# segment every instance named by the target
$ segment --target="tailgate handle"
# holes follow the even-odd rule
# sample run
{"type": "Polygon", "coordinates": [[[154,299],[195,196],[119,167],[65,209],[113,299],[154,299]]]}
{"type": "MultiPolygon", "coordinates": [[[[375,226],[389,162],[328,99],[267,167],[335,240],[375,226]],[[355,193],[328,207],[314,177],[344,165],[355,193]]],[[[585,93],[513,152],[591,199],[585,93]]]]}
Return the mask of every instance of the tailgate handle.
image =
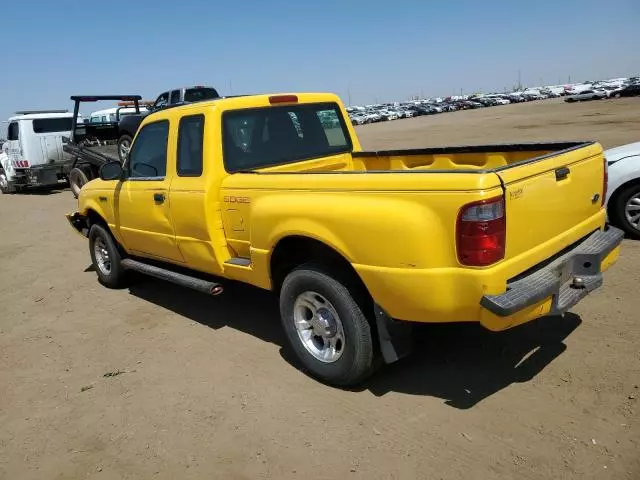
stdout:
{"type": "Polygon", "coordinates": [[[571,170],[567,167],[562,167],[555,170],[555,172],[556,180],[559,181],[567,178],[571,170]]]}

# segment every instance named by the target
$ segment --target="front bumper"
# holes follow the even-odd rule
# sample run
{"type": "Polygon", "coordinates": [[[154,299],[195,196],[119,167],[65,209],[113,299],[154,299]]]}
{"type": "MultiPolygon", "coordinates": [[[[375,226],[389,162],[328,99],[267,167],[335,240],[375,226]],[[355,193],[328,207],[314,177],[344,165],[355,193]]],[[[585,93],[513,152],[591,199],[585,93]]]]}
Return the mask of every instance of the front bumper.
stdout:
{"type": "Polygon", "coordinates": [[[13,180],[14,186],[33,187],[53,185],[57,184],[60,179],[64,177],[63,165],[54,164],[54,165],[41,166],[23,169],[15,169],[15,179],[13,180]]]}
{"type": "Polygon", "coordinates": [[[69,213],[65,215],[68,221],[74,230],[76,232],[83,237],[87,238],[89,228],[87,220],[88,218],[78,212],[73,213],[69,213]]]}
{"type": "Polygon", "coordinates": [[[499,295],[484,295],[481,300],[481,305],[492,313],[500,317],[507,317],[537,304],[551,296],[550,315],[563,314],[589,293],[602,285],[602,271],[608,267],[614,259],[610,259],[610,255],[622,242],[625,233],[611,226],[607,230],[595,232],[563,254],[546,265],[536,267],[530,272],[508,283],[506,292],[499,295]]]}

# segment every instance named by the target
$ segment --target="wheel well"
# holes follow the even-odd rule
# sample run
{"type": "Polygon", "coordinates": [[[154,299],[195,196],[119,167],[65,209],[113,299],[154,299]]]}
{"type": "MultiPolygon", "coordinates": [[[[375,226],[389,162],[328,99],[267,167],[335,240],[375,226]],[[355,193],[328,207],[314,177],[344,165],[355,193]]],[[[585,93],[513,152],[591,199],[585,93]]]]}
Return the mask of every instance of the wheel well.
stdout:
{"type": "Polygon", "coordinates": [[[88,218],[89,228],[94,224],[99,224],[109,229],[107,222],[98,214],[95,210],[89,209],[86,216],[88,218]]]}
{"type": "Polygon", "coordinates": [[[356,300],[361,304],[361,308],[372,309],[371,297],[364,283],[348,260],[338,252],[324,243],[307,237],[297,236],[289,236],[280,240],[274,249],[270,262],[271,277],[274,291],[279,291],[286,276],[296,267],[306,264],[310,264],[322,268],[326,273],[330,273],[345,284],[352,292],[356,300]]]}
{"type": "Polygon", "coordinates": [[[640,178],[637,178],[630,180],[625,183],[621,185],[612,193],[607,206],[607,213],[610,219],[614,211],[614,206],[618,196],[619,196],[622,191],[631,186],[635,186],[636,185],[640,186],[640,178]]]}

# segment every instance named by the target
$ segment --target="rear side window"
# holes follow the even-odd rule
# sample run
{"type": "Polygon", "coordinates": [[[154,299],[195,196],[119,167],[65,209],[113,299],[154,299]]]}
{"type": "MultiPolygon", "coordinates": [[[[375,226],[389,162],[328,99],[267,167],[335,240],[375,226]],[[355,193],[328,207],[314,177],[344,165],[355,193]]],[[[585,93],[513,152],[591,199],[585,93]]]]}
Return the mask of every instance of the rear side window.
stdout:
{"type": "Polygon", "coordinates": [[[65,118],[56,118],[34,119],[33,122],[33,129],[35,133],[45,133],[66,132],[71,131],[72,127],[72,117],[67,117],[65,118]]]}
{"type": "Polygon", "coordinates": [[[184,102],[194,102],[198,101],[214,99],[219,97],[218,92],[213,88],[207,88],[204,87],[200,88],[194,88],[186,89],[185,93],[184,102]]]}
{"type": "Polygon", "coordinates": [[[18,122],[12,122],[9,124],[8,131],[7,140],[12,141],[18,140],[19,138],[19,126],[18,122]]]}
{"type": "Polygon", "coordinates": [[[170,104],[175,104],[180,102],[180,92],[179,90],[175,90],[171,92],[170,99],[170,104]]]}
{"type": "Polygon", "coordinates": [[[180,121],[179,127],[178,142],[177,170],[178,176],[201,176],[203,169],[203,148],[204,118],[203,114],[183,117],[180,121]]]}
{"type": "Polygon", "coordinates": [[[163,177],[166,175],[167,153],[167,143],[169,127],[169,122],[165,120],[145,125],[140,131],[136,137],[130,155],[129,178],[144,178],[163,177]]]}
{"type": "Polygon", "coordinates": [[[351,151],[352,146],[347,129],[338,106],[334,102],[320,104],[300,104],[263,108],[228,111],[223,116],[223,143],[224,165],[228,172],[247,170],[288,163],[351,151]]]}

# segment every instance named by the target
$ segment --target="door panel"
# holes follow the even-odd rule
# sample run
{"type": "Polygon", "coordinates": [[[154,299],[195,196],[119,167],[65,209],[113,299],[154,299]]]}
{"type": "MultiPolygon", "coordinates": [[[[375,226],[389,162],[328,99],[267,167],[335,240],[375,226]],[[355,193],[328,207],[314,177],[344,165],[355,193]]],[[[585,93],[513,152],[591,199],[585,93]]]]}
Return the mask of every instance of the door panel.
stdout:
{"type": "Polygon", "coordinates": [[[169,123],[166,119],[147,124],[142,128],[136,137],[126,166],[127,178],[117,192],[115,200],[116,208],[116,225],[127,249],[132,253],[155,257],[176,262],[184,261],[177,244],[174,226],[171,218],[169,192],[172,176],[167,167],[167,158],[169,131],[169,123]]]}
{"type": "Polygon", "coordinates": [[[120,233],[128,250],[137,253],[175,261],[182,262],[183,258],[178,248],[170,212],[169,191],[169,181],[165,179],[161,180],[140,180],[131,179],[124,181],[116,199],[119,216],[117,223],[120,228],[120,233]]]}

